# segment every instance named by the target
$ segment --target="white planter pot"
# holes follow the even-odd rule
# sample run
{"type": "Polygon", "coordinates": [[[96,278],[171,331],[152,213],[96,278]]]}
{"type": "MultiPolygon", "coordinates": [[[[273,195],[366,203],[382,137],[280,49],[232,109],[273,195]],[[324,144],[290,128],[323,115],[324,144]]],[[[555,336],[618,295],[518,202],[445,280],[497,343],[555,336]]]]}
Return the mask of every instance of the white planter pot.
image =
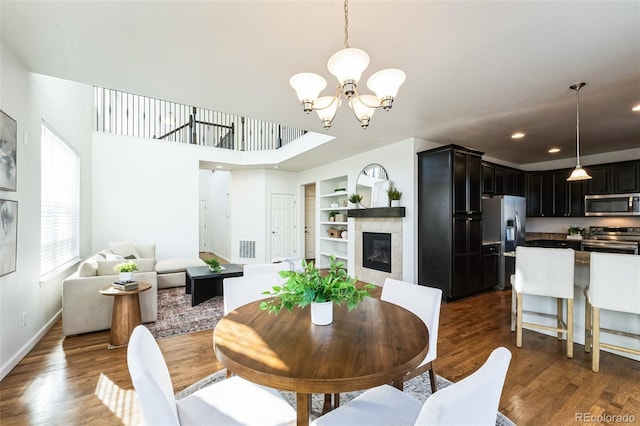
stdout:
{"type": "Polygon", "coordinates": [[[119,281],[127,282],[128,281],[133,281],[133,272],[120,272],[119,275],[119,281]]]}
{"type": "Polygon", "coordinates": [[[311,304],[311,320],[313,324],[320,325],[327,325],[332,323],[333,319],[333,302],[330,301],[328,302],[317,303],[313,302],[311,304]]]}
{"type": "Polygon", "coordinates": [[[400,205],[400,201],[398,200],[391,200],[391,207],[399,207],[400,205]]]}
{"type": "Polygon", "coordinates": [[[357,209],[361,208],[361,207],[360,203],[354,203],[350,202],[349,205],[350,203],[350,208],[353,209],[357,209]]]}

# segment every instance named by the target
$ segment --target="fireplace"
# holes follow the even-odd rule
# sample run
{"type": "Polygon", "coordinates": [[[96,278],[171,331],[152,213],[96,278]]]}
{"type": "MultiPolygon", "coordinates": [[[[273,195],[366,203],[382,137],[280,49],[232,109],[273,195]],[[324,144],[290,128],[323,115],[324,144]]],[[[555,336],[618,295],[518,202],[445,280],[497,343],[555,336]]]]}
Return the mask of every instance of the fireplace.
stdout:
{"type": "Polygon", "coordinates": [[[363,253],[362,257],[363,267],[380,271],[391,273],[392,258],[391,255],[391,233],[383,233],[363,232],[363,253]]]}

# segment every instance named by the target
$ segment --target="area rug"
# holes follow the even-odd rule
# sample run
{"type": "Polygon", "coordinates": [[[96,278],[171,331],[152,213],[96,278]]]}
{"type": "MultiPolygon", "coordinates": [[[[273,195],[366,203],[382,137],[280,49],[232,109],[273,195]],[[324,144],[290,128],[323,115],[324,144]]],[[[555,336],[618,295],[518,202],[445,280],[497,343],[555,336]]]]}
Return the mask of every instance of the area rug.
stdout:
{"type": "MultiPolygon", "coordinates": [[[[423,404],[430,395],[431,396],[429,374],[423,374],[405,382],[403,391],[423,404]]],[[[226,370],[222,370],[211,375],[203,379],[188,387],[176,395],[176,399],[181,399],[206,386],[225,379],[226,377],[226,370]]],[[[314,419],[320,416],[324,401],[324,394],[313,394],[312,399],[312,407],[311,418],[314,419]]],[[[515,423],[498,411],[496,422],[496,426],[515,426],[515,423]]],[[[340,403],[344,404],[358,395],[363,391],[354,391],[340,394],[340,403]]],[[[452,382],[440,376],[436,376],[437,388],[441,389],[452,384],[452,382]]],[[[280,392],[295,409],[295,393],[284,391],[280,392]]]]}
{"type": "Polygon", "coordinates": [[[156,339],[205,330],[213,329],[217,323],[223,316],[224,309],[222,296],[217,296],[193,307],[191,305],[191,294],[185,294],[185,287],[158,289],[158,317],[156,322],[144,324],[156,339]]]}

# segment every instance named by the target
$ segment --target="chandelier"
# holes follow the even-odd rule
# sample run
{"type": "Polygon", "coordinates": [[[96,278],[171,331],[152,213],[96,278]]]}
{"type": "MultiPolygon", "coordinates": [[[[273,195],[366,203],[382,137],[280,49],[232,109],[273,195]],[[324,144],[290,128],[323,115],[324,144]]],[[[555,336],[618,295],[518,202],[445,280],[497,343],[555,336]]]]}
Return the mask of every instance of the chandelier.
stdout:
{"type": "Polygon", "coordinates": [[[374,92],[376,96],[369,94],[360,95],[357,90],[357,85],[362,73],[369,64],[369,56],[363,50],[349,47],[348,38],[348,0],[344,0],[344,7],[345,25],[344,34],[345,48],[335,53],[329,58],[327,65],[328,71],[338,79],[338,85],[333,96],[319,96],[320,92],[327,86],[327,82],[322,76],[312,73],[299,73],[291,77],[289,83],[295,90],[305,113],[316,111],[322,122],[325,129],[329,129],[338,109],[342,103],[341,93],[343,93],[362,128],[367,128],[376,108],[391,109],[395,97],[401,84],[405,81],[406,76],[404,72],[398,69],[384,69],[373,74],[367,81],[367,87],[374,92]]]}
{"type": "Polygon", "coordinates": [[[577,119],[576,130],[576,166],[567,180],[568,181],[576,181],[587,180],[593,178],[580,166],[579,139],[579,90],[587,83],[581,82],[570,86],[570,88],[576,92],[576,115],[577,119]]]}

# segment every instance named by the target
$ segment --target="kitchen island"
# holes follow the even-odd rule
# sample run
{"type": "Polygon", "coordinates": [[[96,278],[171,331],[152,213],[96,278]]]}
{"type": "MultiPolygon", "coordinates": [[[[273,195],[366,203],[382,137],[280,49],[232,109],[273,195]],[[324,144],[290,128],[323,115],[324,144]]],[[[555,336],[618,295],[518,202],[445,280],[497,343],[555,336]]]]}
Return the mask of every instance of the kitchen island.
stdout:
{"type": "MultiPolygon", "coordinates": [[[[584,346],[585,336],[585,289],[589,287],[590,268],[590,252],[584,251],[575,251],[574,296],[574,342],[584,346]]],[[[601,327],[640,335],[640,315],[601,310],[601,327]]],[[[553,298],[529,295],[525,295],[523,303],[523,310],[556,315],[556,302],[553,298]]],[[[636,339],[609,333],[601,333],[601,341],[640,350],[640,342],[636,339]]],[[[525,312],[523,320],[550,326],[556,326],[556,319],[532,315],[525,312]]],[[[640,361],[640,356],[613,350],[606,348],[600,350],[610,352],[625,357],[640,361]]],[[[516,310],[515,291],[512,292],[512,318],[511,329],[515,332],[515,314],[516,310]]],[[[525,327],[528,330],[556,337],[558,333],[525,327]]],[[[515,257],[515,251],[505,253],[505,257],[515,257]]],[[[611,282],[612,291],[615,291],[615,282],[611,282]]]]}

